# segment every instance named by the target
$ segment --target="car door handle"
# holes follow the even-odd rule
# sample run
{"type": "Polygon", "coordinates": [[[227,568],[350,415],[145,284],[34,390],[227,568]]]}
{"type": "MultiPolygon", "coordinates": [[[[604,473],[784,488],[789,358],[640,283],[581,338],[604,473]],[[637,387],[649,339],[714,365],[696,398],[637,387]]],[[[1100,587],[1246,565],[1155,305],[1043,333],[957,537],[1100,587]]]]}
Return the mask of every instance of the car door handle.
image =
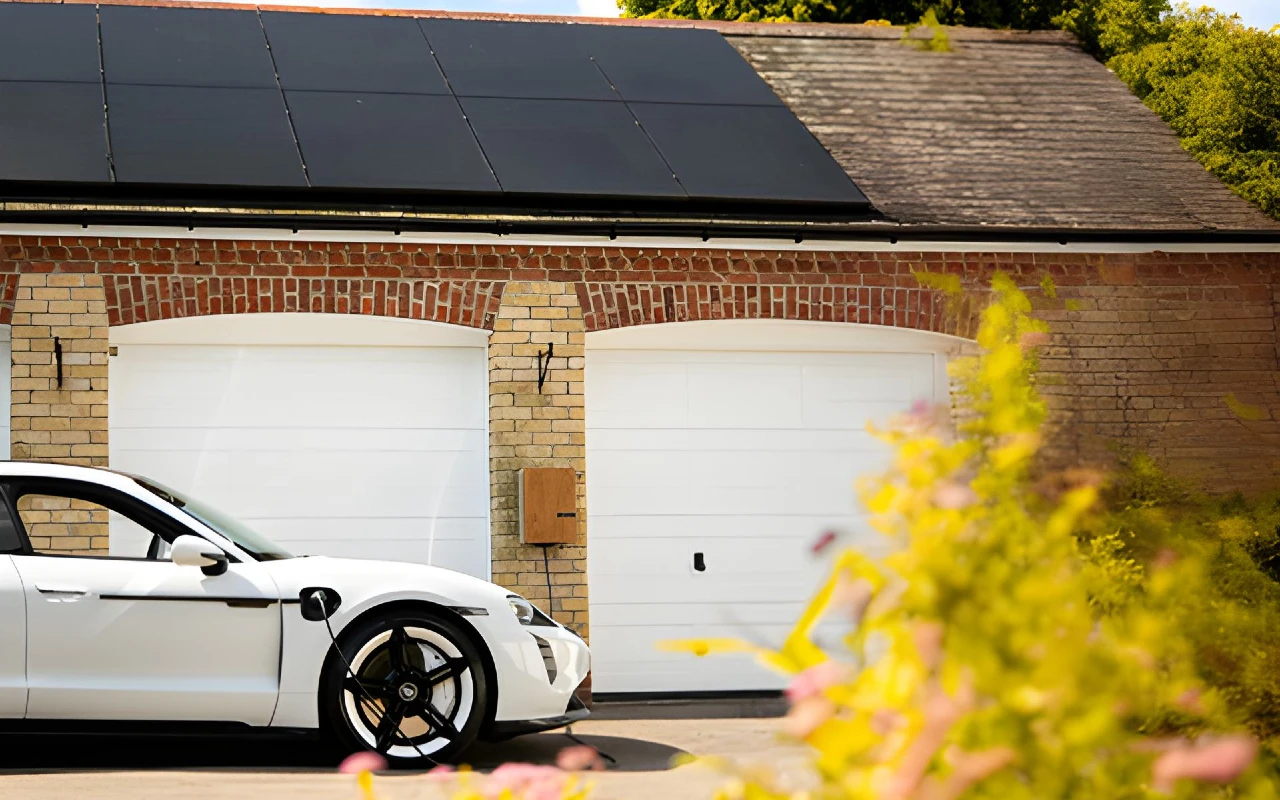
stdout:
{"type": "Polygon", "coordinates": [[[43,594],[49,595],[81,597],[88,594],[88,589],[84,587],[48,584],[36,584],[37,591],[43,594]]]}

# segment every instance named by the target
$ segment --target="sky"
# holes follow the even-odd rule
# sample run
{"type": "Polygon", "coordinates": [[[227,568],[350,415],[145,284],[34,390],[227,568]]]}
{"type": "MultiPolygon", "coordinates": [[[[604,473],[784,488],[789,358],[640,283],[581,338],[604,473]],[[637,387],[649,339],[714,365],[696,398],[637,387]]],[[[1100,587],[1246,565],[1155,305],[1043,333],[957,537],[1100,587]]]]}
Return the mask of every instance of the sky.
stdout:
{"type": "MultiPolygon", "coordinates": [[[[614,0],[301,0],[301,5],[320,5],[340,7],[362,7],[444,9],[456,11],[482,11],[524,14],[545,14],[599,16],[617,16],[618,12],[614,0]]],[[[1245,23],[1267,30],[1280,23],[1280,0],[1193,0],[1192,5],[1212,5],[1221,11],[1239,14],[1245,23]]],[[[289,0],[264,0],[268,3],[283,3],[289,0]]]]}

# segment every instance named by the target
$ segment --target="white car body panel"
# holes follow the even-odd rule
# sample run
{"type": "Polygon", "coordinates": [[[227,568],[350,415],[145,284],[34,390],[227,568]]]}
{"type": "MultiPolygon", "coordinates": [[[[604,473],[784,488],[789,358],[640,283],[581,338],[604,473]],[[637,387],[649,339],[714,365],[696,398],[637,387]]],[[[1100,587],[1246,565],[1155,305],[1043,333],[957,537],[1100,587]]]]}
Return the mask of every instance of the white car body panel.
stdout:
{"type": "Polygon", "coordinates": [[[221,576],[205,576],[198,568],[182,567],[171,562],[78,557],[12,556],[25,588],[29,633],[27,641],[28,717],[46,719],[238,721],[253,725],[269,724],[275,706],[280,644],[280,613],[276,587],[258,562],[235,563],[221,576]],[[232,607],[208,598],[231,597],[272,601],[252,607],[232,607]]]}
{"type": "Polygon", "coordinates": [[[543,720],[564,716],[573,693],[591,668],[587,647],[578,636],[559,626],[522,626],[508,606],[508,590],[466,574],[420,564],[314,557],[259,562],[224,537],[121,474],[101,469],[9,461],[0,465],[0,478],[37,477],[80,481],[118,490],[167,515],[194,534],[219,545],[234,561],[222,576],[206,576],[200,569],[159,561],[68,556],[0,555],[0,716],[46,719],[244,722],[256,726],[313,728],[319,725],[317,693],[324,661],[333,644],[323,623],[303,619],[298,594],[306,587],[336,590],[342,602],[330,621],[336,636],[363,614],[390,603],[413,602],[470,610],[457,617],[477,631],[494,664],[497,700],[494,721],[501,723],[543,720]],[[551,684],[535,635],[549,643],[557,662],[557,678],[551,684]],[[126,598],[134,594],[192,599],[168,602],[126,598]],[[225,603],[225,598],[257,599],[256,607],[225,603]]]}
{"type": "MultiPolygon", "coordinates": [[[[329,586],[338,592],[343,602],[331,620],[335,635],[366,611],[391,602],[424,602],[446,607],[483,608],[488,614],[460,617],[480,633],[493,659],[499,689],[495,720],[500,722],[547,718],[563,714],[575,687],[585,678],[590,665],[585,646],[577,636],[562,628],[522,626],[509,609],[506,589],[461,573],[418,564],[307,557],[265,563],[285,598],[294,599],[304,587],[329,586]],[[546,670],[538,646],[531,633],[555,644],[559,673],[555,685],[548,685],[546,670]]],[[[284,655],[281,666],[281,698],[271,725],[281,727],[313,727],[318,724],[315,699],[323,660],[332,643],[323,624],[304,620],[294,605],[284,606],[284,655]]]]}
{"type": "Polygon", "coordinates": [[[23,718],[26,707],[26,683],[25,652],[26,638],[25,601],[22,583],[10,556],[0,556],[0,622],[0,670],[0,718],[23,718]]]}

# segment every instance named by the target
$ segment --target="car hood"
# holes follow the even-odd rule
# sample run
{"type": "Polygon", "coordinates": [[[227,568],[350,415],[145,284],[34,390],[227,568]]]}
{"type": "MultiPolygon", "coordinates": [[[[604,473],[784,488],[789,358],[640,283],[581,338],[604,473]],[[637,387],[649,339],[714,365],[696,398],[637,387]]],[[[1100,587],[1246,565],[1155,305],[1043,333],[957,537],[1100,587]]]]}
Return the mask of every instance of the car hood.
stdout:
{"type": "Polygon", "coordinates": [[[303,588],[320,586],[334,589],[346,599],[353,600],[375,596],[394,597],[421,597],[445,604],[481,606],[491,610],[507,607],[508,590],[489,582],[454,570],[414,563],[317,556],[310,556],[263,562],[264,567],[275,581],[283,598],[295,597],[303,588]]]}

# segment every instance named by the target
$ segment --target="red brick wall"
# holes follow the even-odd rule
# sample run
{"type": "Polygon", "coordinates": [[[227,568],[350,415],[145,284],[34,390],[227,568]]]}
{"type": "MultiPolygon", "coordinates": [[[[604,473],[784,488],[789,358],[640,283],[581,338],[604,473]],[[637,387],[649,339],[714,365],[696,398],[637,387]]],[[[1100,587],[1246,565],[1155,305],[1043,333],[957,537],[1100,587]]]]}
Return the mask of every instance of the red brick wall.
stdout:
{"type": "Polygon", "coordinates": [[[1054,338],[1043,354],[1044,391],[1054,411],[1051,453],[1058,461],[1109,459],[1119,444],[1146,450],[1211,489],[1257,489],[1280,484],[1280,381],[1276,310],[1280,297],[1280,255],[1145,254],[1141,255],[743,252],[321,243],[0,237],[0,322],[8,321],[17,271],[102,272],[112,324],[194,314],[292,310],[385,314],[490,328],[506,280],[572,283],[589,331],[654,322],[756,317],[861,322],[967,334],[972,320],[947,316],[936,292],[921,288],[912,273],[921,270],[958,273],[970,287],[980,287],[996,269],[1010,273],[1034,295],[1040,314],[1053,324],[1054,338]],[[1039,282],[1048,273],[1060,287],[1056,300],[1039,296],[1039,282]]]}

